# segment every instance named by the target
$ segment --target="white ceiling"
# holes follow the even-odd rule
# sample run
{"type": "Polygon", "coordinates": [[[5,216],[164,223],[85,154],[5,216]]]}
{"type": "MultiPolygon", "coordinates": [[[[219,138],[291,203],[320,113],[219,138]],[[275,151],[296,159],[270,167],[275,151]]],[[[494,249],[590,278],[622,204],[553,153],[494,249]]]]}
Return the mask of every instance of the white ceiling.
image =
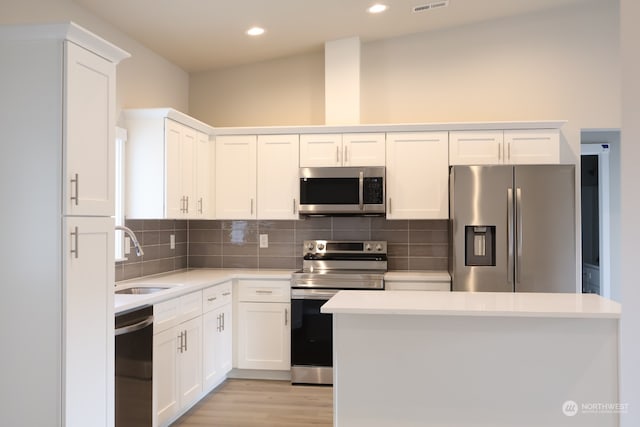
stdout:
{"type": "Polygon", "coordinates": [[[322,49],[326,41],[357,35],[364,42],[439,29],[559,7],[590,0],[449,0],[449,7],[416,14],[410,12],[413,6],[429,3],[436,0],[379,0],[389,6],[388,12],[372,16],[365,11],[375,0],[112,0],[74,0],[146,46],[187,71],[194,72],[255,62],[322,49]],[[244,32],[254,24],[266,28],[266,34],[257,38],[248,37],[244,32]]]}

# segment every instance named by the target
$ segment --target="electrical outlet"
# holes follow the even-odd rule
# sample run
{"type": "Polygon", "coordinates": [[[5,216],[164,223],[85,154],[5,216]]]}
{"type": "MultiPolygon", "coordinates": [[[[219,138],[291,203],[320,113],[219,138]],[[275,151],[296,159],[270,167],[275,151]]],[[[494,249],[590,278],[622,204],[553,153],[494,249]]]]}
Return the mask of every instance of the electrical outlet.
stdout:
{"type": "Polygon", "coordinates": [[[129,255],[131,251],[131,241],[130,237],[126,236],[124,238],[124,253],[125,255],[129,255]]]}
{"type": "Polygon", "coordinates": [[[170,236],[170,249],[175,249],[175,236],[176,235],[172,234],[170,236]]]}
{"type": "Polygon", "coordinates": [[[268,234],[260,234],[259,247],[262,248],[268,248],[268,234]]]}

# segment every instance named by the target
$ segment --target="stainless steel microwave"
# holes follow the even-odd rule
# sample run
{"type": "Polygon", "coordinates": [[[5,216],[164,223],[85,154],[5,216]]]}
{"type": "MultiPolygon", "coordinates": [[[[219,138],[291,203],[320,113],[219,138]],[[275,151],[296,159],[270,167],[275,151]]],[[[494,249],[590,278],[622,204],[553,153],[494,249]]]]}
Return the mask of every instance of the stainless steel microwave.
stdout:
{"type": "Polygon", "coordinates": [[[299,213],[303,215],[383,215],[385,211],[385,167],[309,167],[300,169],[299,174],[300,184],[299,213]]]}

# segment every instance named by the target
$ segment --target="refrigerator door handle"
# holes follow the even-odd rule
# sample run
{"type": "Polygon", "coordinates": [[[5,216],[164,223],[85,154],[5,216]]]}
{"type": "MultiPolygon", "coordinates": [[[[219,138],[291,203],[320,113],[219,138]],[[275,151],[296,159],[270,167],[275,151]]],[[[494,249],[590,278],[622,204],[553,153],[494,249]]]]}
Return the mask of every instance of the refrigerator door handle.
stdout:
{"type": "Polygon", "coordinates": [[[508,188],[507,191],[508,200],[507,209],[508,228],[507,232],[508,236],[508,252],[507,283],[513,284],[513,274],[515,266],[514,263],[514,238],[515,234],[514,225],[514,211],[513,188],[508,188]]]}
{"type": "Polygon", "coordinates": [[[522,215],[522,190],[518,187],[516,190],[516,235],[517,255],[516,270],[515,268],[516,276],[516,283],[520,283],[521,275],[521,271],[523,250],[523,238],[522,215]]]}

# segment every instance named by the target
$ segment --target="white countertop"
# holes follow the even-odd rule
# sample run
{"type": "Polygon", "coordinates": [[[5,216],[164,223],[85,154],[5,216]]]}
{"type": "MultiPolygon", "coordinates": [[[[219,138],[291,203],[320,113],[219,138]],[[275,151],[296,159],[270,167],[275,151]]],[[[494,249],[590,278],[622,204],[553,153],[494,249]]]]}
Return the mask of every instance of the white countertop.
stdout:
{"type": "Polygon", "coordinates": [[[321,307],[322,313],[345,314],[415,315],[450,316],[532,317],[561,318],[619,318],[621,310],[620,304],[593,294],[522,293],[480,292],[432,292],[410,291],[341,291],[321,307]]]}
{"type": "Polygon", "coordinates": [[[171,287],[165,290],[151,294],[138,295],[114,294],[114,306],[116,314],[145,305],[150,305],[203,289],[233,279],[256,279],[263,278],[267,280],[290,280],[292,270],[226,269],[192,269],[190,270],[182,270],[137,278],[116,283],[116,290],[142,285],[166,285],[171,287]]]}

